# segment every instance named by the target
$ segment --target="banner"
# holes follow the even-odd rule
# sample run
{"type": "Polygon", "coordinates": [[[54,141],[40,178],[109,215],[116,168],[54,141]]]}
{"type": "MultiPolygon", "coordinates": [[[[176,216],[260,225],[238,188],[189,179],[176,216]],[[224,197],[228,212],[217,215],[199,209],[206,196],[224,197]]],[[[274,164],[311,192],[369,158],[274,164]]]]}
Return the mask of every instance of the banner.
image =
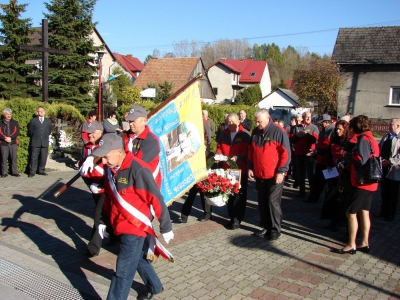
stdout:
{"type": "Polygon", "coordinates": [[[204,131],[201,106],[200,89],[200,84],[198,80],[190,82],[171,97],[167,99],[165,104],[153,114],[149,118],[147,124],[151,130],[159,139],[161,148],[160,157],[160,169],[162,176],[161,192],[167,205],[171,204],[173,200],[181,196],[196,183],[203,179],[207,176],[204,139],[204,131]]]}

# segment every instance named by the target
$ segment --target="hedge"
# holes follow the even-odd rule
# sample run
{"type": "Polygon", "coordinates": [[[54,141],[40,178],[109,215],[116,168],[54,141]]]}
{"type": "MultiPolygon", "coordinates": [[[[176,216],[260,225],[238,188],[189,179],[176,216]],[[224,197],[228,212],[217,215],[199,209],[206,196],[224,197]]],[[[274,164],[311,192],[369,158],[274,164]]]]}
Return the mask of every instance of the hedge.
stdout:
{"type": "Polygon", "coordinates": [[[42,106],[46,112],[46,117],[50,118],[53,124],[53,133],[56,134],[56,129],[55,124],[57,123],[57,119],[61,119],[63,122],[67,122],[69,126],[73,126],[77,132],[77,129],[85,119],[74,106],[63,104],[52,103],[52,104],[35,101],[31,99],[17,98],[5,101],[0,99],[0,108],[1,114],[4,108],[10,108],[12,111],[12,118],[19,123],[20,130],[20,134],[18,138],[18,172],[23,173],[28,171],[29,147],[29,143],[30,139],[27,135],[27,126],[30,120],[34,117],[36,117],[36,111],[39,106],[42,106]]]}

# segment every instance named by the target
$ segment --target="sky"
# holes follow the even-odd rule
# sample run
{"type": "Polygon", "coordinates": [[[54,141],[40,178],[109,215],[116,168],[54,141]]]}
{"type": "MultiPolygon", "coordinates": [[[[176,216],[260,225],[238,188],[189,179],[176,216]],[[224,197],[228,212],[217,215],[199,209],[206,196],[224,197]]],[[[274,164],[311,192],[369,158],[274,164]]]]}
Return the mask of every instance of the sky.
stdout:
{"type": "MultiPolygon", "coordinates": [[[[331,56],[339,28],[345,27],[365,27],[400,26],[400,0],[394,0],[272,0],[204,0],[200,1],[186,0],[97,0],[92,21],[97,22],[96,27],[111,51],[121,54],[131,54],[143,62],[147,55],[152,54],[154,49],[158,49],[160,53],[173,52],[173,42],[179,42],[183,40],[203,42],[213,42],[223,39],[247,39],[249,44],[276,44],[281,48],[291,46],[303,49],[322,55],[327,54],[331,56]]],[[[44,0],[18,0],[19,4],[28,3],[27,12],[22,16],[31,18],[34,26],[40,26],[45,10],[44,0]]],[[[0,4],[8,4],[10,0],[0,0],[0,4]]]]}

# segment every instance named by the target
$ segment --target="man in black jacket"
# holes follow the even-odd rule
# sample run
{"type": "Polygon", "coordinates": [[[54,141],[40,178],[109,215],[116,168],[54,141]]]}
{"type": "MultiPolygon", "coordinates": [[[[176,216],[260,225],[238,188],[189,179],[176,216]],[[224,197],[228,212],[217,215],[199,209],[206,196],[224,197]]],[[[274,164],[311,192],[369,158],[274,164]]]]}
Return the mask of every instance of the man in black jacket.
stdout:
{"type": "Polygon", "coordinates": [[[43,107],[39,107],[37,110],[38,117],[31,119],[28,125],[28,135],[30,138],[30,149],[31,153],[30,166],[30,173],[27,177],[33,177],[38,169],[38,165],[39,155],[40,155],[39,167],[38,174],[47,176],[48,175],[45,171],[45,167],[47,159],[49,143],[49,137],[51,133],[51,120],[44,117],[45,111],[43,107]]]}
{"type": "Polygon", "coordinates": [[[246,118],[247,115],[245,111],[243,110],[244,109],[240,110],[239,115],[241,124],[251,135],[252,126],[253,128],[252,122],[251,120],[246,118]]]}
{"type": "Polygon", "coordinates": [[[16,177],[20,177],[17,168],[17,159],[18,139],[19,131],[20,133],[18,122],[12,119],[12,110],[9,108],[5,108],[3,111],[3,115],[2,119],[0,123],[0,139],[1,163],[1,173],[0,177],[7,177],[8,175],[7,160],[9,159],[10,163],[11,175],[16,177]]]}

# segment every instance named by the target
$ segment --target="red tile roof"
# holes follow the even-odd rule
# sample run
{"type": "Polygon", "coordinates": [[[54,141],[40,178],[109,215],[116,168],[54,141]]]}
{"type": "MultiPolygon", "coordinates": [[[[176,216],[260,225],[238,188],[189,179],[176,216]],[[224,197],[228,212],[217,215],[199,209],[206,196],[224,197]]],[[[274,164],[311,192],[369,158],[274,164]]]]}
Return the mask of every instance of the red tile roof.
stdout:
{"type": "Polygon", "coordinates": [[[179,89],[191,79],[190,77],[200,59],[201,58],[196,57],[192,58],[162,58],[150,59],[137,79],[133,85],[142,88],[146,88],[148,83],[158,83],[166,81],[173,83],[172,93],[176,92],[179,89]]]}
{"type": "Polygon", "coordinates": [[[139,59],[136,58],[131,55],[122,55],[117,53],[113,53],[115,58],[126,71],[130,73],[130,74],[133,78],[137,79],[137,72],[141,72],[142,71],[144,67],[143,63],[141,63],[139,59]]]}
{"type": "Polygon", "coordinates": [[[266,61],[254,61],[250,58],[244,60],[230,59],[221,59],[212,65],[209,67],[211,67],[219,63],[223,64],[234,72],[241,74],[239,83],[260,83],[263,74],[266,67],[267,63],[266,61]]]}

